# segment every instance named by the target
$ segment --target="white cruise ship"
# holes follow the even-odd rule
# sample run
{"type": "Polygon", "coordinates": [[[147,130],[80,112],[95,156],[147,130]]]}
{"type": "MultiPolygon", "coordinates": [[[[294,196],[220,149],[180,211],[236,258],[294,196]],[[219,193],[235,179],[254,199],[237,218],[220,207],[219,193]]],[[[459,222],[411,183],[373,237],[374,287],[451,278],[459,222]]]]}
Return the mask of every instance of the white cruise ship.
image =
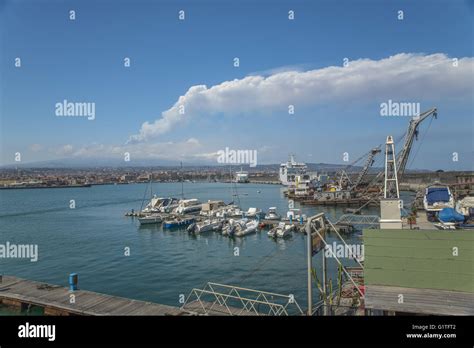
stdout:
{"type": "Polygon", "coordinates": [[[238,183],[248,183],[249,181],[249,173],[241,169],[240,171],[236,172],[235,182],[238,183]]]}
{"type": "Polygon", "coordinates": [[[289,161],[280,165],[279,176],[280,181],[283,185],[287,186],[294,185],[296,180],[296,176],[304,177],[307,171],[307,167],[305,163],[299,163],[294,160],[294,156],[292,154],[289,161]]]}

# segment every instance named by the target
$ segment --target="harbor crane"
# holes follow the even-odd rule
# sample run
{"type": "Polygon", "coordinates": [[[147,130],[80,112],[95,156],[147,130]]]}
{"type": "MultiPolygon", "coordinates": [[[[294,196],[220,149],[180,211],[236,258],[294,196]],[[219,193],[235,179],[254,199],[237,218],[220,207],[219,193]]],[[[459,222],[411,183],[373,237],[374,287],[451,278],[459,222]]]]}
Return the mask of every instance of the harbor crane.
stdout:
{"type": "Polygon", "coordinates": [[[350,164],[343,169],[339,170],[336,174],[338,181],[339,187],[348,189],[352,191],[359,187],[370,168],[375,162],[374,158],[377,154],[381,152],[380,145],[377,147],[372,149],[358,158],[350,164]],[[366,159],[362,168],[357,174],[355,181],[352,181],[348,174],[349,169],[353,167],[362,160],[365,158],[366,159]]]}
{"type": "MultiPolygon", "coordinates": [[[[379,145],[357,159],[336,174],[338,181],[339,187],[354,191],[360,187],[365,177],[374,163],[375,156],[381,152],[381,145],[379,145]],[[358,162],[366,157],[366,160],[361,170],[354,181],[351,181],[347,173],[348,169],[355,166],[358,162]]],[[[405,171],[413,144],[414,140],[418,140],[419,131],[418,130],[420,124],[430,116],[437,118],[437,108],[432,108],[410,119],[409,125],[404,137],[404,143],[402,148],[396,156],[396,174],[398,178],[398,181],[400,181],[405,171]]],[[[361,193],[364,194],[370,189],[379,184],[385,172],[381,171],[376,176],[361,193]]]]}
{"type": "MultiPolygon", "coordinates": [[[[414,140],[418,138],[419,133],[418,128],[422,122],[432,115],[435,118],[437,118],[437,108],[432,108],[424,112],[419,115],[413,117],[410,121],[407,131],[405,135],[405,139],[404,144],[401,151],[397,154],[396,158],[396,162],[397,172],[398,181],[400,181],[405,171],[408,160],[414,140]]],[[[384,171],[380,171],[376,176],[369,185],[369,187],[377,185],[380,181],[383,175],[384,175],[384,171]]]]}
{"type": "Polygon", "coordinates": [[[363,168],[357,177],[354,183],[353,184],[352,189],[356,189],[361,183],[363,179],[368,172],[370,168],[374,163],[375,162],[374,158],[377,154],[381,152],[380,146],[377,147],[372,149],[371,149],[369,154],[368,155],[365,163],[363,168]]]}
{"type": "Polygon", "coordinates": [[[419,115],[415,116],[411,119],[406,133],[405,140],[402,150],[398,153],[397,160],[397,174],[400,180],[405,171],[409,156],[413,143],[414,139],[418,140],[418,128],[421,123],[431,115],[435,118],[437,118],[437,108],[432,108],[424,112],[419,115]]]}

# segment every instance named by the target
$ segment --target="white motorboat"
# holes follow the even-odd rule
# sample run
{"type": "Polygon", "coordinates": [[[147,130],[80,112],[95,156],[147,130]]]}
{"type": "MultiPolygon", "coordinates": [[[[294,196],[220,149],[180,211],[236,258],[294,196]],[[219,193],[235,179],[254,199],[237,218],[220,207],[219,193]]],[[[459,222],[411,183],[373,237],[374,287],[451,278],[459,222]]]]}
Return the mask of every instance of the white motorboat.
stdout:
{"type": "Polygon", "coordinates": [[[277,208],[275,207],[270,207],[267,213],[264,218],[267,220],[280,220],[281,218],[281,217],[277,212],[277,208]]]}
{"type": "Polygon", "coordinates": [[[284,238],[290,236],[295,229],[295,225],[285,225],[281,228],[278,228],[276,232],[278,238],[284,238]]]}
{"type": "Polygon", "coordinates": [[[225,207],[216,212],[216,217],[219,218],[240,218],[244,217],[245,214],[238,206],[234,205],[229,205],[225,207]]]}
{"type": "Polygon", "coordinates": [[[171,213],[173,210],[177,208],[180,200],[176,198],[166,198],[162,203],[159,208],[159,211],[165,213],[171,213]]]}
{"type": "Polygon", "coordinates": [[[175,211],[178,214],[187,214],[201,211],[202,207],[202,203],[197,199],[184,199],[180,201],[178,206],[175,211]]]}
{"type": "Polygon", "coordinates": [[[141,212],[142,213],[146,215],[148,214],[161,212],[160,211],[160,207],[162,204],[166,199],[165,198],[157,197],[156,195],[152,197],[150,201],[141,212]]]}
{"type": "Polygon", "coordinates": [[[148,224],[154,224],[161,223],[163,220],[161,215],[157,214],[151,214],[149,215],[144,217],[138,218],[139,222],[141,225],[148,224]]]}
{"type": "Polygon", "coordinates": [[[258,223],[256,220],[253,220],[249,221],[239,229],[234,232],[235,236],[240,237],[256,232],[258,227],[258,223]]]}
{"type": "Polygon", "coordinates": [[[452,194],[448,186],[439,184],[435,184],[427,187],[425,191],[425,194],[423,202],[424,208],[426,212],[438,212],[446,208],[454,208],[454,199],[452,194]]]}
{"type": "Polygon", "coordinates": [[[228,221],[224,222],[222,230],[222,235],[227,236],[233,236],[237,230],[243,229],[249,219],[243,218],[235,220],[236,219],[229,219],[228,221]]]}
{"type": "Polygon", "coordinates": [[[285,224],[285,222],[280,222],[277,226],[273,228],[267,233],[269,237],[276,238],[284,238],[291,235],[291,234],[295,227],[294,225],[285,224]]]}
{"type": "Polygon", "coordinates": [[[195,223],[191,225],[187,228],[187,231],[192,233],[199,234],[205,232],[213,231],[217,231],[221,229],[223,224],[224,223],[220,220],[215,219],[213,220],[209,219],[198,223],[195,223]]]}
{"type": "Polygon", "coordinates": [[[245,214],[246,217],[249,218],[255,218],[261,215],[261,210],[257,208],[251,206],[245,214]]]}

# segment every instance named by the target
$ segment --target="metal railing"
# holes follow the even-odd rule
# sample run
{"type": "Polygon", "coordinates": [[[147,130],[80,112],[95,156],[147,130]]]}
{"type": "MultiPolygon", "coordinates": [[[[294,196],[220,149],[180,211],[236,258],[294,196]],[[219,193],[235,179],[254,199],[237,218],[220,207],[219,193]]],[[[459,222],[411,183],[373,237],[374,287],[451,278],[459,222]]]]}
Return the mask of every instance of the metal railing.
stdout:
{"type": "Polygon", "coordinates": [[[208,282],[203,289],[193,288],[181,308],[193,314],[200,315],[226,315],[237,316],[241,315],[274,316],[303,315],[303,312],[293,295],[285,295],[216,283],[208,282]]]}
{"type": "Polygon", "coordinates": [[[335,224],[340,224],[361,225],[379,225],[379,220],[380,220],[379,216],[375,215],[361,215],[349,214],[345,214],[339,217],[339,218],[335,224]]]}

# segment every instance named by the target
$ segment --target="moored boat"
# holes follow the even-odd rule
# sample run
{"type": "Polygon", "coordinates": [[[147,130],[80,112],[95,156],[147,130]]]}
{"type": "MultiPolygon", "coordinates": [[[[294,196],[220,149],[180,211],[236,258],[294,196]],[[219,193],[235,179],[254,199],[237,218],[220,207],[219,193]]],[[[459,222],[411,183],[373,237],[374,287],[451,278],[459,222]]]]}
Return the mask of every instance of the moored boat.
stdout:
{"type": "Polygon", "coordinates": [[[241,228],[235,231],[234,235],[238,237],[241,237],[256,232],[258,228],[258,222],[254,220],[250,220],[252,221],[248,221],[245,225],[241,225],[241,228]]]}
{"type": "Polygon", "coordinates": [[[474,216],[474,197],[468,196],[460,200],[456,203],[456,211],[465,216],[469,218],[474,216]]]}
{"type": "Polygon", "coordinates": [[[191,224],[187,229],[188,232],[197,234],[205,232],[213,231],[217,231],[221,229],[222,227],[223,222],[219,220],[215,219],[213,220],[209,219],[201,222],[191,224]]]}
{"type": "Polygon", "coordinates": [[[166,198],[157,197],[156,195],[152,197],[150,201],[141,212],[141,213],[146,215],[147,214],[157,213],[160,212],[160,208],[163,203],[166,199],[166,198]]]}
{"type": "Polygon", "coordinates": [[[138,218],[139,222],[141,225],[148,224],[154,224],[161,223],[163,220],[161,215],[157,214],[152,214],[147,216],[138,218]]]}
{"type": "Polygon", "coordinates": [[[222,231],[222,235],[227,236],[234,236],[234,235],[236,231],[242,229],[244,225],[245,226],[249,219],[243,218],[235,220],[236,219],[230,219],[223,223],[222,231]]]}
{"type": "Polygon", "coordinates": [[[170,197],[171,198],[168,198],[164,199],[159,208],[159,211],[165,213],[170,213],[175,209],[177,208],[179,203],[179,199],[170,197]]]}
{"type": "Polygon", "coordinates": [[[260,217],[261,213],[262,213],[260,209],[254,207],[250,207],[246,213],[245,214],[246,217],[249,218],[256,218],[260,217]]]}
{"type": "Polygon", "coordinates": [[[202,208],[200,212],[200,216],[201,215],[209,217],[216,216],[226,208],[226,203],[225,205],[224,201],[218,200],[210,200],[202,204],[202,208]]]}
{"type": "Polygon", "coordinates": [[[294,225],[285,224],[284,222],[280,222],[277,226],[273,228],[267,233],[269,237],[276,238],[284,238],[290,236],[295,227],[294,225]]]}
{"type": "Polygon", "coordinates": [[[202,207],[202,203],[197,199],[184,199],[179,202],[178,208],[177,206],[175,213],[179,214],[187,214],[201,211],[202,207]]]}
{"type": "Polygon", "coordinates": [[[270,207],[268,210],[268,211],[264,218],[267,220],[280,220],[281,218],[281,217],[277,212],[277,208],[275,207],[270,207]]]}
{"type": "Polygon", "coordinates": [[[184,218],[176,217],[176,218],[168,220],[165,220],[163,224],[163,227],[168,229],[177,227],[186,226],[191,224],[195,222],[195,219],[193,218],[184,218]]]}
{"type": "Polygon", "coordinates": [[[439,184],[429,185],[425,190],[425,195],[423,201],[424,208],[426,212],[438,212],[446,208],[454,208],[454,199],[452,194],[448,186],[439,184]]]}

